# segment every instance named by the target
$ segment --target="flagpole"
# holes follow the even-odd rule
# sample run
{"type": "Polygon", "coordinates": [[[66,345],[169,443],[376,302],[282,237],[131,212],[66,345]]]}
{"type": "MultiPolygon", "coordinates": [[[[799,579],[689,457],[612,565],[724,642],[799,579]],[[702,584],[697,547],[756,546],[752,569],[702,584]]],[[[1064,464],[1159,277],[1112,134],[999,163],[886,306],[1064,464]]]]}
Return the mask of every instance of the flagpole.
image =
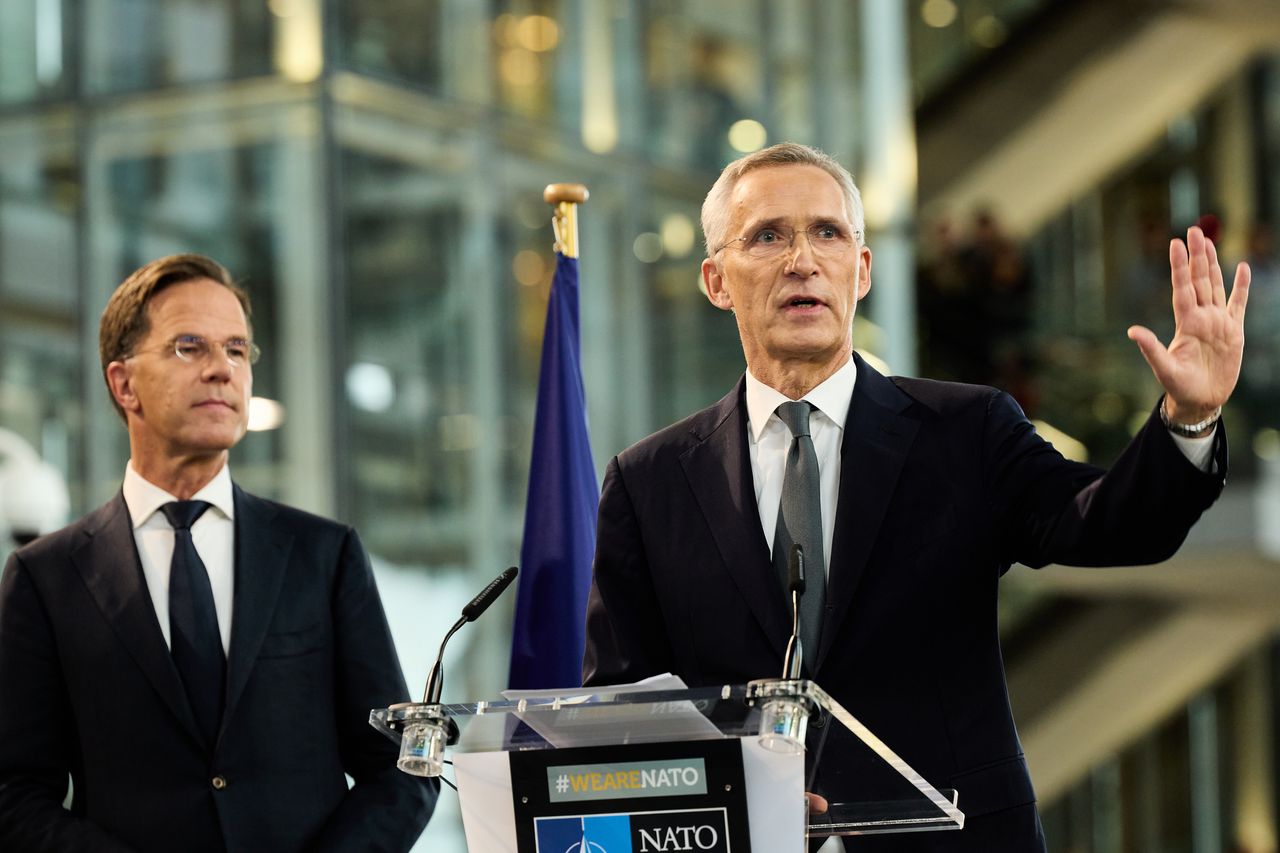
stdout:
{"type": "Polygon", "coordinates": [[[577,205],[585,202],[590,197],[586,185],[567,183],[555,183],[547,186],[544,190],[544,201],[554,206],[552,225],[555,236],[555,251],[565,257],[577,259],[579,255],[578,246],[577,205]]]}

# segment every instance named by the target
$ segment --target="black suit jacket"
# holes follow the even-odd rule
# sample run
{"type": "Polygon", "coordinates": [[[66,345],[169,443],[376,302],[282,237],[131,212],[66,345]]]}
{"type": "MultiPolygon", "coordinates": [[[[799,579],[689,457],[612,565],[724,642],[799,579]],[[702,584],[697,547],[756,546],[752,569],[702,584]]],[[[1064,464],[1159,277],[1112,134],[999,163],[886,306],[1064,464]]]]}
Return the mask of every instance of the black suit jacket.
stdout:
{"type": "MultiPolygon", "coordinates": [[[[970,824],[1008,810],[1018,825],[965,847],[970,832],[926,833],[911,841],[898,835],[887,849],[1025,851],[1038,849],[1034,796],[1008,703],[997,626],[997,581],[1015,560],[1036,568],[1051,562],[1093,566],[1157,562],[1174,554],[1192,524],[1222,489],[1226,467],[1225,429],[1218,427],[1213,475],[1191,466],[1154,414],[1110,471],[1068,461],[1039,437],[1011,398],[991,388],[882,376],[858,358],[858,376],[842,440],[840,485],[830,562],[827,607],[814,679],[935,786],[956,788],[970,824]]],[[[602,488],[593,583],[588,610],[584,681],[592,685],[627,682],[670,670],[694,687],[778,676],[791,624],[759,519],[751,471],[742,382],[718,403],[638,443],[610,461],[602,488]]],[[[863,799],[887,781],[854,743],[828,742],[817,785],[836,800],[863,799]]]]}
{"type": "Polygon", "coordinates": [[[246,493],[236,487],[235,582],[226,707],[216,747],[204,745],[162,634],[144,580],[122,495],[68,527],[14,553],[0,581],[0,850],[196,851],[407,850],[427,824],[438,788],[396,770],[397,747],[368,725],[369,709],[407,700],[406,689],[365,551],[353,529],[246,493]],[[68,772],[74,781],[71,811],[62,808],[68,772]],[[356,780],[349,791],[343,773],[356,780]]]}

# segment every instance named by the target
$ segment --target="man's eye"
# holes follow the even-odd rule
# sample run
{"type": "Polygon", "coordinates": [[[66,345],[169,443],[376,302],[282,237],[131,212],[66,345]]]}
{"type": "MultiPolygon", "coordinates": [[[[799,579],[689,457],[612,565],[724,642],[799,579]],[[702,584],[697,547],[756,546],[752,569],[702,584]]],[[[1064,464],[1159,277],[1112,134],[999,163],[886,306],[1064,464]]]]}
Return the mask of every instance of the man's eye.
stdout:
{"type": "Polygon", "coordinates": [[[225,346],[225,351],[230,358],[240,361],[247,359],[249,349],[247,343],[241,342],[228,342],[225,346]]]}
{"type": "Polygon", "coordinates": [[[184,337],[176,339],[176,347],[179,353],[184,356],[196,356],[202,353],[206,349],[206,344],[203,339],[196,337],[184,337]]]}
{"type": "Polygon", "coordinates": [[[818,239],[827,241],[836,240],[842,236],[839,229],[832,225],[823,225],[815,227],[814,232],[818,239]]]}
{"type": "Polygon", "coordinates": [[[753,242],[760,244],[771,244],[779,241],[781,237],[778,232],[772,229],[763,229],[755,235],[753,242]]]}

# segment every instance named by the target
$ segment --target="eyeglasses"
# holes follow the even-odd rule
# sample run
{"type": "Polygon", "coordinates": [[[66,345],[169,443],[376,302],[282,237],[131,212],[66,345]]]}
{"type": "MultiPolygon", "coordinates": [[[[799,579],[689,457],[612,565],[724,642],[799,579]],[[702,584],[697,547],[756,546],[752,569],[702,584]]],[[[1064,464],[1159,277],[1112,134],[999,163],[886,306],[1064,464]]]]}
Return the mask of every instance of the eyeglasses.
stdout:
{"type": "Polygon", "coordinates": [[[849,231],[834,223],[818,223],[800,231],[784,225],[772,225],[764,227],[751,234],[727,241],[716,252],[729,247],[739,248],[752,257],[764,259],[774,258],[782,255],[793,247],[798,233],[806,233],[812,252],[829,258],[848,252],[861,237],[861,231],[849,231]]]}
{"type": "MultiPolygon", "coordinates": [[[[194,335],[183,335],[175,338],[168,344],[152,351],[162,353],[171,351],[182,361],[190,363],[204,363],[212,357],[215,349],[220,349],[227,363],[234,368],[256,363],[261,355],[261,350],[257,344],[244,339],[234,338],[221,343],[209,341],[202,337],[194,335]]],[[[140,350],[124,358],[131,358],[144,352],[140,350]]]]}

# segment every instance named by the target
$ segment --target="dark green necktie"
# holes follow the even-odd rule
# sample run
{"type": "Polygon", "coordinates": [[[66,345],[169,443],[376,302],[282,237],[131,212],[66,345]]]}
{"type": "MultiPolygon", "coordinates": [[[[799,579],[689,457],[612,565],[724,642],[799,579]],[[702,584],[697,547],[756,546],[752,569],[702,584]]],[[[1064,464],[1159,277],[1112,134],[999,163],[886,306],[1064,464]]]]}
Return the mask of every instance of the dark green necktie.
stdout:
{"type": "Polygon", "coordinates": [[[801,600],[801,637],[806,673],[812,678],[819,647],[824,609],[826,583],[819,470],[817,456],[810,433],[811,404],[805,401],[782,403],[776,412],[793,436],[787,455],[772,555],[775,568],[785,591],[788,578],[788,562],[792,543],[802,545],[805,561],[806,588],[801,600]]]}
{"type": "Polygon", "coordinates": [[[212,504],[202,501],[178,501],[163,505],[160,509],[174,529],[174,545],[169,584],[169,606],[171,637],[171,654],[180,675],[197,722],[210,747],[214,745],[222,715],[225,689],[226,665],[208,573],[195,548],[190,527],[212,504]]]}

